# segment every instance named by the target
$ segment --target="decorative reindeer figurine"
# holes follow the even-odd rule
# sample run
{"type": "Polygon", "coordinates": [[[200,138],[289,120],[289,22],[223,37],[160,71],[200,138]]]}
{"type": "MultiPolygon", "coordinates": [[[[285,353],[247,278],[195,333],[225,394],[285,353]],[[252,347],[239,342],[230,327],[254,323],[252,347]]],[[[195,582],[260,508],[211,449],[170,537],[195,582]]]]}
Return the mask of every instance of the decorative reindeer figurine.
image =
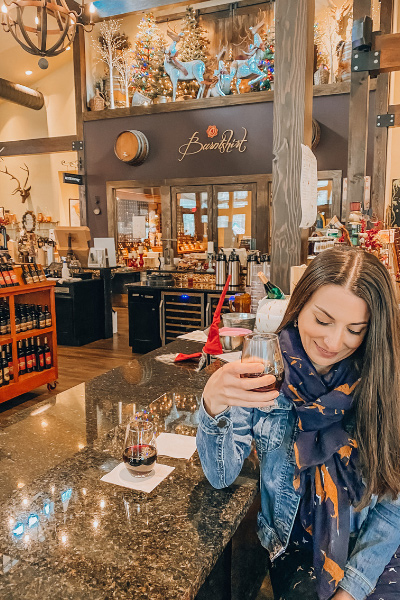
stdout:
{"type": "Polygon", "coordinates": [[[342,6],[338,7],[334,4],[332,0],[327,0],[330,8],[330,12],[336,25],[335,30],[342,40],[346,37],[346,31],[349,19],[351,15],[352,4],[351,0],[346,0],[342,6]]]}
{"type": "Polygon", "coordinates": [[[22,188],[18,179],[10,173],[8,171],[6,166],[4,171],[0,169],[0,173],[3,173],[8,175],[14,180],[18,183],[18,187],[12,192],[12,195],[15,195],[18,191],[24,204],[28,197],[29,199],[31,187],[32,186],[26,187],[29,177],[29,169],[25,163],[25,167],[19,167],[23,170],[27,172],[26,180],[22,188]]]}
{"type": "Polygon", "coordinates": [[[265,46],[260,36],[257,32],[263,24],[262,20],[256,26],[248,28],[254,37],[253,44],[250,44],[250,52],[243,52],[250,57],[246,60],[235,60],[232,64],[230,73],[232,77],[236,77],[236,85],[237,93],[240,94],[239,85],[240,87],[241,80],[249,77],[254,74],[259,76],[252,80],[252,84],[258,83],[258,82],[263,80],[266,76],[266,74],[258,68],[265,50],[265,46]]]}
{"type": "Polygon", "coordinates": [[[205,85],[204,81],[205,63],[200,60],[196,60],[185,62],[178,62],[177,59],[178,50],[176,46],[183,34],[182,32],[178,34],[169,30],[168,29],[167,34],[174,42],[169,47],[164,60],[164,69],[170,78],[173,88],[173,93],[172,98],[174,102],[176,99],[176,95],[177,85],[179,80],[192,80],[196,79],[200,85],[197,98],[201,97],[204,91],[205,85]]]}
{"type": "Polygon", "coordinates": [[[207,97],[215,97],[229,95],[231,92],[231,84],[234,77],[228,70],[223,60],[221,60],[227,49],[228,48],[224,47],[222,49],[216,57],[217,61],[218,67],[214,72],[214,78],[212,81],[207,93],[207,97]]]}

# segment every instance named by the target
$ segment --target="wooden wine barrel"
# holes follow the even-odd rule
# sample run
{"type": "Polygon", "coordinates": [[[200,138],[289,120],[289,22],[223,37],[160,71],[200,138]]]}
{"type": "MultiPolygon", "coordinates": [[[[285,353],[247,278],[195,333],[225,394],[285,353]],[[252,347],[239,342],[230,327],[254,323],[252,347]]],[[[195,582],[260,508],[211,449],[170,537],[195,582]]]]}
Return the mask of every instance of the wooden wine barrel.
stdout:
{"type": "Polygon", "coordinates": [[[138,165],[143,163],[147,158],[149,151],[149,144],[145,135],[141,132],[137,130],[128,130],[120,133],[115,141],[114,151],[117,157],[123,162],[132,165],[138,165]]]}
{"type": "Polygon", "coordinates": [[[319,122],[315,119],[312,119],[312,145],[311,147],[313,151],[318,145],[320,141],[321,134],[321,130],[319,122]]]}

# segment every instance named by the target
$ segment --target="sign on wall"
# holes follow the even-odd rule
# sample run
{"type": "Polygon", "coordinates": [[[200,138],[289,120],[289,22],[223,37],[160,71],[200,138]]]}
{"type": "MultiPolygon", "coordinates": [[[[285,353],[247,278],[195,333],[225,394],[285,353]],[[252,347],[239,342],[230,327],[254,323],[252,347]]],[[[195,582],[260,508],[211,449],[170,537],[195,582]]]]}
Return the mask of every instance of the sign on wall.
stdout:
{"type": "Polygon", "coordinates": [[[83,175],[77,174],[63,173],[63,182],[66,183],[72,184],[83,185],[83,175]]]}
{"type": "Polygon", "coordinates": [[[196,130],[186,143],[180,146],[178,150],[180,155],[179,161],[181,161],[187,156],[207,151],[215,151],[221,154],[227,154],[237,150],[240,154],[247,150],[247,129],[242,127],[243,132],[241,136],[235,137],[234,129],[226,129],[220,134],[216,125],[210,125],[206,131],[207,137],[213,141],[208,141],[196,130]]]}

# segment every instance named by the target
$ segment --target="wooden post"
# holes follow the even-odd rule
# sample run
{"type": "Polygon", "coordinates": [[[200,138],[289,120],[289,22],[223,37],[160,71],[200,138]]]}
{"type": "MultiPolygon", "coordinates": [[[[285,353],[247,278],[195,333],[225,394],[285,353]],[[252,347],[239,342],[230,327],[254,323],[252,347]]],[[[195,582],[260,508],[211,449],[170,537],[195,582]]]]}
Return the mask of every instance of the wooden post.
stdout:
{"type": "MultiPolygon", "coordinates": [[[[387,158],[388,131],[387,127],[375,127],[374,138],[374,146],[373,169],[371,191],[371,206],[378,219],[384,221],[385,219],[385,201],[387,158]]],[[[376,115],[388,113],[390,73],[380,73],[377,78],[377,86],[375,96],[376,115]]],[[[390,34],[392,30],[393,0],[381,0],[380,23],[380,31],[384,34],[390,34]]]]}
{"type": "MultiPolygon", "coordinates": [[[[74,76],[76,113],[76,128],[77,138],[80,142],[84,140],[83,121],[83,115],[86,108],[86,75],[85,46],[84,31],[82,27],[77,27],[73,45],[73,54],[74,76]]],[[[87,191],[86,180],[85,157],[85,149],[77,150],[78,164],[78,173],[83,175],[84,179],[84,184],[79,187],[80,213],[80,222],[82,226],[87,224],[87,191]]]]}
{"type": "Polygon", "coordinates": [[[290,281],[290,267],[300,264],[302,256],[301,248],[307,244],[308,230],[300,231],[301,213],[300,186],[301,178],[301,143],[311,146],[312,124],[313,46],[314,0],[278,0],[276,4],[275,19],[275,75],[273,153],[272,212],[271,267],[271,278],[285,293],[289,293],[290,281]]]}
{"type": "MultiPolygon", "coordinates": [[[[342,221],[346,221],[350,213],[350,203],[355,202],[359,202],[362,207],[364,203],[364,187],[366,171],[368,125],[369,107],[369,81],[370,83],[369,71],[357,73],[352,71],[351,78],[349,118],[348,165],[347,179],[348,181],[347,190],[347,197],[346,206],[343,206],[342,215],[342,221]]],[[[371,15],[371,0],[354,0],[353,9],[353,16],[354,20],[371,15]]]]}

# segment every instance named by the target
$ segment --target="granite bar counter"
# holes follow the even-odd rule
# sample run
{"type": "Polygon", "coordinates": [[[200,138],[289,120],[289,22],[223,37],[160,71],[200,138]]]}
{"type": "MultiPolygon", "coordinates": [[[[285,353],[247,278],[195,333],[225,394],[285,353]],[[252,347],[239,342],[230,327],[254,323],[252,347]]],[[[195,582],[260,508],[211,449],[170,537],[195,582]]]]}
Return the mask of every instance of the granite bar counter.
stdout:
{"type": "MultiPolygon", "coordinates": [[[[174,471],[148,495],[100,481],[101,477],[121,462],[124,425],[135,412],[146,411],[155,422],[158,430],[194,435],[197,423],[197,411],[203,387],[216,363],[198,374],[190,364],[166,364],[157,359],[164,354],[199,351],[199,344],[180,340],[53,397],[0,423],[0,550],[2,554],[2,576],[0,580],[0,599],[5,600],[109,600],[173,600],[245,598],[255,577],[243,584],[236,580],[230,593],[231,552],[247,574],[251,564],[261,564],[251,552],[243,552],[235,540],[258,493],[258,470],[254,455],[250,457],[236,483],[224,490],[214,490],[204,477],[197,453],[189,461],[159,456],[159,462],[175,467],[174,471]]],[[[254,521],[245,527],[247,537],[249,527],[256,528],[254,521]]]]}

